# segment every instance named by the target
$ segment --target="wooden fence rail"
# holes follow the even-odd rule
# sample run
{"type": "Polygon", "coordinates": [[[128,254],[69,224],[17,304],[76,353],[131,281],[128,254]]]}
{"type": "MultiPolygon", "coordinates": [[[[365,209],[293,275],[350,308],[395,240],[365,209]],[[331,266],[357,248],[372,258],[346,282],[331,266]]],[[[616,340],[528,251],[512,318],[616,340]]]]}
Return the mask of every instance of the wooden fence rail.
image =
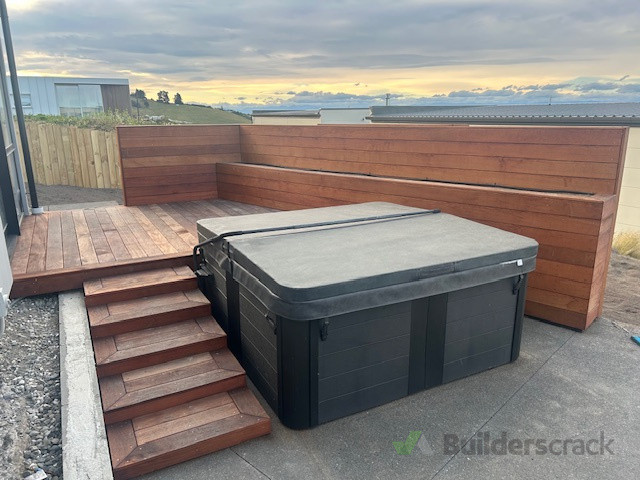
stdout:
{"type": "Polygon", "coordinates": [[[46,185],[68,185],[89,188],[122,188],[119,153],[116,132],[111,132],[45,123],[26,122],[26,126],[34,174],[36,183],[46,185]]]}

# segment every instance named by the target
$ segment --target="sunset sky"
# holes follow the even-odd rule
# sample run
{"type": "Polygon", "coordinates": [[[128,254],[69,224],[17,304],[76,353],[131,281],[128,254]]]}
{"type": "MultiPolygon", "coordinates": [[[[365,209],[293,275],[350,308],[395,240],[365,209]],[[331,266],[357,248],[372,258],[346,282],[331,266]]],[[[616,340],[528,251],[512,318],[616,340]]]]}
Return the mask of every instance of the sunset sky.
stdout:
{"type": "Polygon", "coordinates": [[[249,0],[183,1],[175,0],[7,0],[18,70],[21,75],[128,77],[132,89],[141,87],[151,99],[161,89],[180,93],[186,102],[200,102],[248,111],[254,108],[358,107],[384,104],[384,93],[392,93],[392,105],[542,103],[601,101],[640,101],[640,0],[528,0],[357,1],[249,0]]]}

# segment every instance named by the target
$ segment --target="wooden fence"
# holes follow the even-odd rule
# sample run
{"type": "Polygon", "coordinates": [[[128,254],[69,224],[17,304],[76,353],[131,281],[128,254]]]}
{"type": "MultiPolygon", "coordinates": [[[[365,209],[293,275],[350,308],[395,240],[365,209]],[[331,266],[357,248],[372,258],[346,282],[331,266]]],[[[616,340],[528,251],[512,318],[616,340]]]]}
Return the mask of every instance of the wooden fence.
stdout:
{"type": "Polygon", "coordinates": [[[26,122],[26,126],[34,174],[36,183],[46,185],[66,185],[89,188],[122,188],[118,145],[116,133],[47,123],[26,122]]]}
{"type": "Polygon", "coordinates": [[[217,164],[218,195],[222,198],[280,209],[294,209],[379,200],[426,208],[439,208],[446,212],[534,238],[540,243],[536,270],[530,276],[526,308],[526,314],[578,329],[585,329],[601,312],[627,137],[627,128],[512,127],[508,128],[452,126],[354,126],[276,127],[240,126],[242,163],[217,164]]]}
{"type": "Polygon", "coordinates": [[[124,166],[125,198],[128,205],[215,197],[284,210],[380,200],[424,208],[439,208],[449,213],[534,238],[540,243],[536,270],[529,278],[526,314],[578,329],[586,329],[601,312],[629,129],[616,127],[520,127],[418,126],[278,126],[240,125],[215,128],[211,126],[151,127],[119,127],[121,154],[124,166]]]}
{"type": "Polygon", "coordinates": [[[241,161],[238,125],[196,125],[192,126],[121,126],[117,128],[123,174],[125,206],[207,199],[217,197],[216,163],[225,162],[237,162],[241,161]]]}

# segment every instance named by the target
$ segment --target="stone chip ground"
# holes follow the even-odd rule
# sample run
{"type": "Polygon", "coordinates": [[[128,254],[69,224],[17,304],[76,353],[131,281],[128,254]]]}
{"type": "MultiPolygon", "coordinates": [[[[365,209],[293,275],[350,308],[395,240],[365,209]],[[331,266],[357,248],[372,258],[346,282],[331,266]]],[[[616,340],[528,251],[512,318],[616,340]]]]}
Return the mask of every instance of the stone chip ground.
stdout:
{"type": "Polygon", "coordinates": [[[0,479],[22,479],[41,467],[54,480],[62,477],[62,461],[59,359],[58,303],[57,294],[20,299],[12,304],[6,322],[6,330],[0,341],[0,479]]]}

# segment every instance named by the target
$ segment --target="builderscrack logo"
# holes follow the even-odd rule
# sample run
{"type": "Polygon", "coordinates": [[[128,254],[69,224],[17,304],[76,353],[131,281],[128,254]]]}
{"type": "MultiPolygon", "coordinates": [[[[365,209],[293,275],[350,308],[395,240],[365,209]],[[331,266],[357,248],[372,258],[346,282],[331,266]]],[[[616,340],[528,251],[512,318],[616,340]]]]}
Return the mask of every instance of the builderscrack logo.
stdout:
{"type": "Polygon", "coordinates": [[[470,438],[450,433],[444,433],[442,440],[442,444],[434,449],[424,437],[421,431],[411,431],[404,441],[394,441],[393,445],[397,453],[401,455],[411,455],[417,445],[419,452],[423,454],[432,454],[438,452],[447,455],[454,455],[460,453],[467,456],[506,455],[552,455],[556,456],[565,455],[614,455],[613,447],[614,439],[606,437],[604,431],[600,431],[599,437],[544,438],[526,438],[512,437],[504,430],[497,436],[488,431],[478,432],[470,438]]]}

